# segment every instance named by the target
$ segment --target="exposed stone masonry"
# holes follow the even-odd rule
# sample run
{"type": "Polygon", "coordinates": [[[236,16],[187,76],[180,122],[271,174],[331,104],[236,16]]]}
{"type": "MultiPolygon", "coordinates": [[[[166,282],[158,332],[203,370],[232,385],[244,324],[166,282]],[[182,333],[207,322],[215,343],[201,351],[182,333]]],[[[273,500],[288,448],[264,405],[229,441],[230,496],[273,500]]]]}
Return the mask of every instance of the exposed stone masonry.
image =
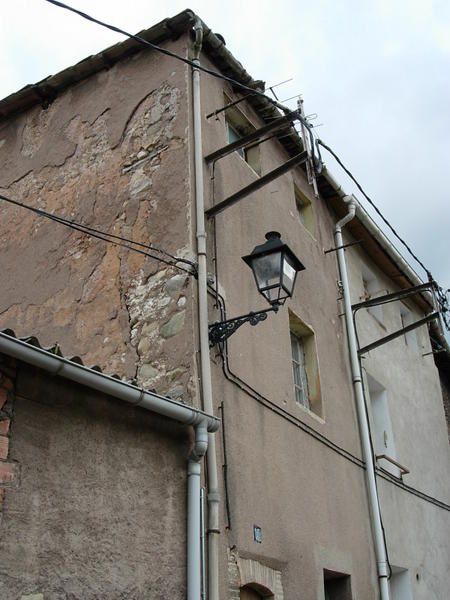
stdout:
{"type": "MultiPolygon", "coordinates": [[[[0,131],[6,167],[0,178],[0,188],[8,195],[29,204],[114,234],[166,249],[176,256],[192,258],[188,204],[185,124],[180,115],[182,93],[170,76],[153,88],[137,80],[122,102],[107,95],[108,85],[116,79],[128,82],[127,68],[139,70],[137,58],[98,76],[94,84],[106,91],[98,97],[83,93],[83,86],[90,87],[90,81],[70,89],[44,110],[37,108],[19,118],[14,130],[10,135],[11,122],[0,131]]],[[[0,226],[0,260],[5,276],[0,301],[0,326],[14,327],[18,335],[36,334],[44,345],[58,342],[66,355],[77,354],[88,364],[98,364],[106,371],[136,379],[139,384],[176,398],[191,399],[194,384],[192,372],[192,335],[177,336],[189,326],[192,330],[192,298],[188,277],[173,268],[75,232],[20,209],[4,205],[5,218],[0,226]]],[[[120,83],[114,82],[114,94],[121,94],[120,83]]]]}
{"type": "Polygon", "coordinates": [[[0,355],[0,523],[7,490],[16,487],[19,481],[19,466],[14,462],[8,460],[9,452],[10,430],[13,408],[14,385],[16,370],[14,361],[8,359],[0,355]]]}

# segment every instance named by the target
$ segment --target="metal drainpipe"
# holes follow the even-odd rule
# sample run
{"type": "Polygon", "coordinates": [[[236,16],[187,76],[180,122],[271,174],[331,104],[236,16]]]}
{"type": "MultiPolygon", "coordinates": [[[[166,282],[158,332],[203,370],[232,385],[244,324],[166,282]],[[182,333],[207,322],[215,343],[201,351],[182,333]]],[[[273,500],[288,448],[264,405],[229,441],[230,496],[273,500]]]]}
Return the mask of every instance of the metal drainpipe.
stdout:
{"type": "Polygon", "coordinates": [[[201,600],[201,594],[202,573],[201,554],[201,461],[208,448],[208,434],[206,420],[195,428],[195,443],[194,448],[188,461],[188,472],[187,493],[188,497],[187,506],[187,600],[201,600]]]}
{"type": "MultiPolygon", "coordinates": [[[[193,102],[194,142],[195,196],[196,202],[196,225],[198,276],[198,299],[199,335],[202,395],[204,410],[213,414],[212,386],[209,349],[208,316],[206,232],[205,225],[202,137],[201,121],[200,70],[194,67],[192,71],[193,102]]],[[[218,480],[215,439],[214,435],[209,435],[207,458],[207,481],[208,489],[207,500],[208,514],[207,547],[208,561],[208,600],[219,600],[219,507],[220,497],[218,487],[218,480]]],[[[203,26],[201,20],[197,18],[194,28],[195,34],[194,54],[193,59],[195,64],[200,65],[199,59],[203,38],[203,26]]]]}
{"type": "Polygon", "coordinates": [[[366,478],[372,529],[374,540],[374,547],[377,564],[377,571],[379,583],[381,600],[390,600],[390,595],[388,577],[388,564],[379,505],[374,460],[366,411],[363,387],[362,374],[358,355],[356,334],[352,314],[350,291],[345,255],[345,251],[342,247],[343,243],[342,228],[356,216],[356,202],[352,195],[343,198],[349,209],[347,215],[335,225],[335,242],[337,249],[337,256],[342,287],[343,291],[344,309],[350,358],[353,385],[357,409],[357,414],[363,458],[366,469],[366,478]]]}

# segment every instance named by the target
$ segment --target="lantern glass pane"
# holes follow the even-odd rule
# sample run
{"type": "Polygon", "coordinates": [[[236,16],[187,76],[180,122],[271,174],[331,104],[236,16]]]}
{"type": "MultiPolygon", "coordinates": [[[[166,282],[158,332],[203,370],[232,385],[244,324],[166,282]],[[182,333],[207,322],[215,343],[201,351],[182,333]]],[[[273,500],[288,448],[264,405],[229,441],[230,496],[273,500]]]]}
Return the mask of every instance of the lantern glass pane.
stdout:
{"type": "Polygon", "coordinates": [[[278,295],[278,289],[280,285],[281,273],[281,254],[278,252],[254,258],[252,262],[252,267],[259,291],[262,292],[268,288],[276,286],[275,290],[270,290],[275,294],[274,298],[269,299],[275,299],[278,295]]]}
{"type": "Polygon", "coordinates": [[[293,266],[285,254],[283,260],[283,269],[282,284],[285,289],[290,297],[292,294],[296,276],[296,270],[293,266]]]}

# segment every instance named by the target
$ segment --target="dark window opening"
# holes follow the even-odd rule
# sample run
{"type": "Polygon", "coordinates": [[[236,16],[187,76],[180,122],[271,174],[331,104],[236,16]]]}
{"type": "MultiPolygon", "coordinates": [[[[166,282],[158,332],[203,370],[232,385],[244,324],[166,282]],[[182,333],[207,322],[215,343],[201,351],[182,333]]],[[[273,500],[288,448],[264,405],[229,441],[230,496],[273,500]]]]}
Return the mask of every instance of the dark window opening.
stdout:
{"type": "Polygon", "coordinates": [[[324,569],[324,584],[325,600],[352,600],[351,585],[351,579],[349,575],[344,574],[324,569]]]}

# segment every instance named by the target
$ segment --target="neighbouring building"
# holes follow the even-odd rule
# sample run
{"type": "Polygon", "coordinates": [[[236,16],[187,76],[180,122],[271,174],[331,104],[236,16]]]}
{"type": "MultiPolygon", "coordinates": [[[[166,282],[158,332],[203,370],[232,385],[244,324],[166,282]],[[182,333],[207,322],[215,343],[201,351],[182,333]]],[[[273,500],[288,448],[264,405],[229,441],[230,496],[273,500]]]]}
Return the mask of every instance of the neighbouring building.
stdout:
{"type": "Polygon", "coordinates": [[[0,223],[0,329],[0,400],[0,486],[3,503],[0,530],[0,596],[10,599],[176,599],[201,597],[189,578],[198,574],[204,599],[375,600],[384,584],[392,600],[442,600],[449,594],[450,456],[444,404],[448,399],[448,348],[436,319],[408,331],[377,348],[371,344],[437,311],[432,288],[407,292],[423,283],[356,201],[348,197],[314,154],[308,139],[291,128],[292,119],[261,94],[265,84],[252,78],[226,48],[224,41],[188,10],[141,33],[142,38],[228,77],[228,81],[201,71],[192,77],[192,66],[128,40],[0,101],[0,195],[55,215],[54,221],[3,200],[0,223]],[[277,230],[303,264],[292,299],[258,326],[243,325],[224,343],[214,345],[207,357],[202,307],[202,262],[206,253],[209,323],[267,308],[242,257],[264,241],[264,233],[277,230]],[[188,457],[202,465],[194,432],[205,417],[210,431],[207,465],[202,475],[198,548],[203,560],[189,570],[186,497],[188,457]],[[102,233],[117,235],[106,242],[60,224],[58,216],[102,233]],[[356,339],[345,326],[346,298],[353,304],[356,339]],[[355,209],[341,229],[346,250],[336,250],[336,223],[355,209]],[[130,393],[141,404],[143,393],[151,412],[118,402],[130,393]],[[204,198],[207,244],[203,246],[199,198],[204,198]],[[371,468],[364,453],[364,422],[370,434],[371,468]],[[352,361],[347,348],[359,346],[359,362],[352,361]],[[377,485],[368,493],[367,480],[372,468],[377,485]],[[212,407],[205,401],[211,369],[212,407]],[[337,265],[337,252],[346,265],[348,278],[337,265]],[[370,493],[375,494],[378,508],[370,511],[370,493]],[[378,564],[385,552],[386,577],[378,564]],[[218,433],[211,412],[222,421],[218,433]],[[219,151],[231,143],[235,152],[219,151]]]}

